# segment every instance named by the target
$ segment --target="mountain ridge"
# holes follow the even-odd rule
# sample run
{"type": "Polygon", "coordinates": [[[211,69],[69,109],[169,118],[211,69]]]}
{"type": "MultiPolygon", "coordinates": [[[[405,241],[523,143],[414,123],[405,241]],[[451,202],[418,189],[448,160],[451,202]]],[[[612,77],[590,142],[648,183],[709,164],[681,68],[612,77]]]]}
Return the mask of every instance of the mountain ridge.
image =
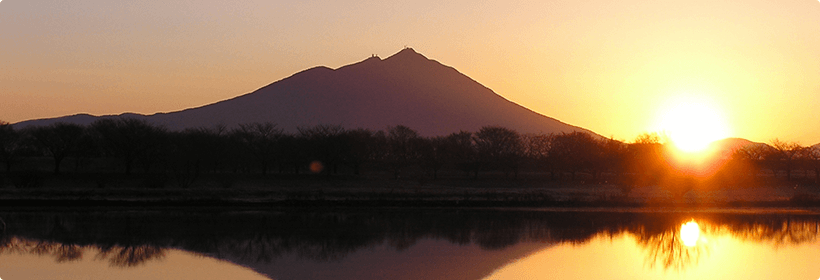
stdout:
{"type": "Polygon", "coordinates": [[[252,92],[206,105],[170,112],[145,115],[128,113],[117,115],[95,116],[84,114],[19,122],[14,126],[45,125],[56,122],[67,122],[87,124],[95,119],[125,116],[141,118],[174,130],[199,127],[207,127],[220,124],[233,127],[241,123],[256,122],[273,122],[286,131],[293,132],[299,127],[323,124],[340,125],[347,128],[363,128],[380,130],[392,125],[405,125],[417,130],[423,135],[444,135],[462,130],[477,131],[481,126],[494,125],[507,127],[523,133],[553,133],[581,131],[598,135],[584,128],[573,126],[539,113],[507,99],[452,67],[430,59],[409,47],[385,59],[375,56],[334,69],[323,66],[312,67],[266,85],[252,92]]]}

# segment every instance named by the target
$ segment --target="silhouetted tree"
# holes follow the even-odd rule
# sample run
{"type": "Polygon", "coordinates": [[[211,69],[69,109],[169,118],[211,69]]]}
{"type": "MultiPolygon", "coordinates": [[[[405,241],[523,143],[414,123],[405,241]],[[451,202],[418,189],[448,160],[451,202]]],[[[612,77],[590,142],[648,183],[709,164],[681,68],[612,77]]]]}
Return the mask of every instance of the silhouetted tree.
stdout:
{"type": "Polygon", "coordinates": [[[592,135],[582,132],[555,134],[552,139],[552,154],[558,165],[571,174],[574,181],[578,172],[585,171],[595,174],[601,168],[602,150],[597,140],[592,135]]]}
{"type": "Polygon", "coordinates": [[[307,166],[310,161],[310,150],[308,140],[302,137],[298,137],[290,134],[284,134],[279,141],[279,145],[282,151],[281,156],[280,173],[288,171],[292,171],[293,174],[299,174],[301,169],[306,166],[307,166]]]}
{"type": "Polygon", "coordinates": [[[5,170],[7,173],[11,171],[13,164],[19,159],[21,150],[21,136],[19,132],[14,129],[12,125],[6,122],[0,121],[0,159],[5,165],[5,170]]]}
{"type": "Polygon", "coordinates": [[[421,161],[420,162],[421,167],[431,174],[434,180],[438,178],[438,173],[450,158],[449,157],[448,147],[446,138],[441,136],[435,136],[437,137],[421,138],[419,142],[419,149],[421,161]]]}
{"type": "Polygon", "coordinates": [[[618,176],[622,175],[626,171],[625,162],[628,149],[628,145],[620,141],[611,138],[605,139],[598,141],[602,151],[600,162],[601,166],[611,172],[618,176]]]}
{"type": "Polygon", "coordinates": [[[203,143],[201,145],[203,150],[206,167],[212,173],[217,173],[226,169],[233,161],[236,157],[238,146],[231,142],[228,127],[222,124],[218,124],[210,127],[204,127],[191,130],[190,128],[188,132],[192,131],[197,134],[203,143]]]}
{"type": "Polygon", "coordinates": [[[810,146],[806,147],[805,154],[806,158],[809,162],[810,165],[814,172],[815,183],[820,184],[820,147],[816,146],[810,146]]]}
{"type": "Polygon", "coordinates": [[[264,123],[258,123],[240,124],[238,128],[233,131],[233,135],[249,155],[256,160],[262,174],[267,174],[269,167],[277,157],[279,151],[278,142],[283,136],[282,130],[277,128],[275,124],[268,122],[264,123]]]}
{"type": "Polygon", "coordinates": [[[787,180],[792,180],[792,171],[795,166],[796,161],[801,157],[804,151],[804,147],[794,142],[785,142],[778,139],[773,139],[771,145],[774,149],[774,153],[770,154],[772,162],[786,172],[787,180]]]}
{"type": "Polygon", "coordinates": [[[375,167],[378,169],[390,169],[388,156],[390,152],[388,137],[387,133],[383,130],[379,130],[372,135],[371,140],[370,148],[372,151],[372,156],[371,160],[377,163],[375,167]]]}
{"type": "Polygon", "coordinates": [[[660,142],[662,138],[657,133],[645,133],[638,136],[633,143],[629,144],[626,151],[624,160],[626,172],[631,175],[630,182],[636,185],[647,185],[656,184],[666,176],[666,166],[664,158],[664,145],[660,142]]]}
{"type": "Polygon", "coordinates": [[[163,144],[161,138],[165,132],[164,128],[153,125],[144,120],[132,118],[109,118],[98,120],[92,123],[91,127],[99,139],[100,145],[107,153],[121,160],[125,167],[125,175],[131,174],[134,163],[137,159],[143,159],[146,172],[150,167],[162,154],[161,148],[163,144]]]}
{"type": "Polygon", "coordinates": [[[494,126],[483,126],[475,135],[474,139],[479,159],[482,165],[491,169],[496,168],[502,169],[506,172],[512,172],[517,177],[524,151],[519,134],[514,130],[502,127],[494,126]]]}
{"type": "Polygon", "coordinates": [[[767,156],[770,152],[768,146],[748,145],[747,146],[741,147],[733,151],[730,157],[730,159],[726,166],[726,170],[740,177],[745,182],[752,182],[752,181],[760,171],[767,156]]]}
{"type": "Polygon", "coordinates": [[[454,164],[456,168],[464,172],[468,175],[472,170],[474,173],[474,178],[478,176],[479,166],[475,146],[473,140],[473,133],[466,131],[462,131],[450,134],[445,139],[447,147],[448,156],[454,164]]]}
{"type": "Polygon", "coordinates": [[[214,170],[219,160],[219,154],[225,147],[221,145],[222,139],[219,134],[220,130],[215,130],[201,128],[197,129],[188,129],[184,131],[169,134],[167,164],[180,187],[186,188],[194,184],[201,174],[205,173],[209,170],[214,170]]]}
{"type": "Polygon", "coordinates": [[[388,149],[387,160],[392,168],[394,174],[394,178],[399,178],[401,170],[416,162],[419,156],[418,151],[418,145],[419,133],[408,127],[401,125],[392,127],[389,127],[387,134],[387,143],[388,149]]]}
{"type": "Polygon", "coordinates": [[[81,168],[89,163],[93,157],[99,156],[100,149],[95,141],[93,133],[88,127],[84,126],[83,133],[78,141],[75,146],[74,159],[74,171],[75,173],[79,172],[81,168]]]}
{"type": "Polygon", "coordinates": [[[62,123],[56,123],[48,126],[36,127],[29,131],[37,146],[44,150],[46,154],[52,157],[54,161],[54,166],[53,170],[54,174],[59,174],[61,162],[67,157],[72,155],[76,155],[78,151],[85,132],[85,127],[76,124],[62,123]]]}
{"type": "Polygon", "coordinates": [[[299,136],[307,140],[310,157],[314,160],[318,160],[321,164],[325,166],[324,171],[327,176],[333,173],[337,173],[338,165],[345,155],[349,150],[349,144],[344,136],[345,131],[343,127],[339,125],[318,125],[311,127],[302,127],[298,128],[299,136]]]}
{"type": "Polygon", "coordinates": [[[349,145],[349,149],[345,155],[344,160],[347,163],[351,165],[354,175],[360,175],[362,165],[367,162],[375,161],[378,147],[376,139],[372,131],[365,129],[357,129],[353,130],[347,130],[343,135],[349,145]]]}
{"type": "Polygon", "coordinates": [[[651,144],[653,145],[658,144],[662,144],[663,140],[663,138],[660,134],[656,133],[642,133],[637,136],[633,143],[638,144],[651,144]]]}
{"type": "Polygon", "coordinates": [[[525,157],[531,161],[532,165],[536,166],[536,171],[547,172],[551,173],[551,179],[555,179],[556,171],[556,166],[552,157],[551,159],[553,134],[529,134],[522,136],[522,140],[525,157]]]}

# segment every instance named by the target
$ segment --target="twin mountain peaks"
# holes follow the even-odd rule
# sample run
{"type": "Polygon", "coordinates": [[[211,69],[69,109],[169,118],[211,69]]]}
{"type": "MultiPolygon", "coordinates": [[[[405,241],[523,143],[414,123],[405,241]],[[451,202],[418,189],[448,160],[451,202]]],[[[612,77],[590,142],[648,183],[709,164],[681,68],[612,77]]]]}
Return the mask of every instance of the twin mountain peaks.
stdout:
{"type": "MultiPolygon", "coordinates": [[[[385,59],[374,56],[359,62],[334,69],[320,66],[305,70],[244,95],[204,106],[174,112],[143,115],[126,113],[118,116],[142,118],[173,130],[202,127],[211,127],[218,124],[234,127],[241,123],[260,122],[271,122],[288,132],[294,132],[299,127],[308,127],[321,124],[330,125],[340,125],[346,128],[365,128],[373,130],[385,130],[388,126],[403,125],[413,128],[424,136],[445,135],[460,131],[478,131],[482,126],[495,125],[510,128],[522,133],[556,133],[588,130],[570,125],[532,111],[508,100],[453,68],[430,59],[410,48],[406,48],[385,59]]],[[[117,116],[95,116],[82,114],[56,118],[25,121],[14,125],[20,127],[31,125],[46,125],[57,122],[88,124],[99,118],[108,118],[117,116]]]]}

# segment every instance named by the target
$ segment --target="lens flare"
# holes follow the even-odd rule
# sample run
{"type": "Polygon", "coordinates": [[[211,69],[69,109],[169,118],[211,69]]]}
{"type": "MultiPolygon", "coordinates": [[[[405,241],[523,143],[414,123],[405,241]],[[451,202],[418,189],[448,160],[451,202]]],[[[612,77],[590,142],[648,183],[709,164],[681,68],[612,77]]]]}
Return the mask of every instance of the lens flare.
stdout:
{"type": "Polygon", "coordinates": [[[314,161],[310,163],[309,168],[312,173],[319,173],[323,171],[324,169],[324,165],[319,161],[314,161]]]}

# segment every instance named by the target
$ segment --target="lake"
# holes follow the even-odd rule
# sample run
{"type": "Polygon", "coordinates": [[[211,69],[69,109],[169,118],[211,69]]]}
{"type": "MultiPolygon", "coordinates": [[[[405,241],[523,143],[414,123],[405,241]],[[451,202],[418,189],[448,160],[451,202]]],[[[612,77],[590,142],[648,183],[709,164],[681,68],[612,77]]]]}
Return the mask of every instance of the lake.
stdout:
{"type": "Polygon", "coordinates": [[[240,209],[187,208],[99,209],[47,209],[3,210],[0,214],[0,279],[425,279],[820,279],[820,214],[814,210],[776,209],[705,209],[648,208],[626,209],[485,209],[426,208],[240,209]]]}

